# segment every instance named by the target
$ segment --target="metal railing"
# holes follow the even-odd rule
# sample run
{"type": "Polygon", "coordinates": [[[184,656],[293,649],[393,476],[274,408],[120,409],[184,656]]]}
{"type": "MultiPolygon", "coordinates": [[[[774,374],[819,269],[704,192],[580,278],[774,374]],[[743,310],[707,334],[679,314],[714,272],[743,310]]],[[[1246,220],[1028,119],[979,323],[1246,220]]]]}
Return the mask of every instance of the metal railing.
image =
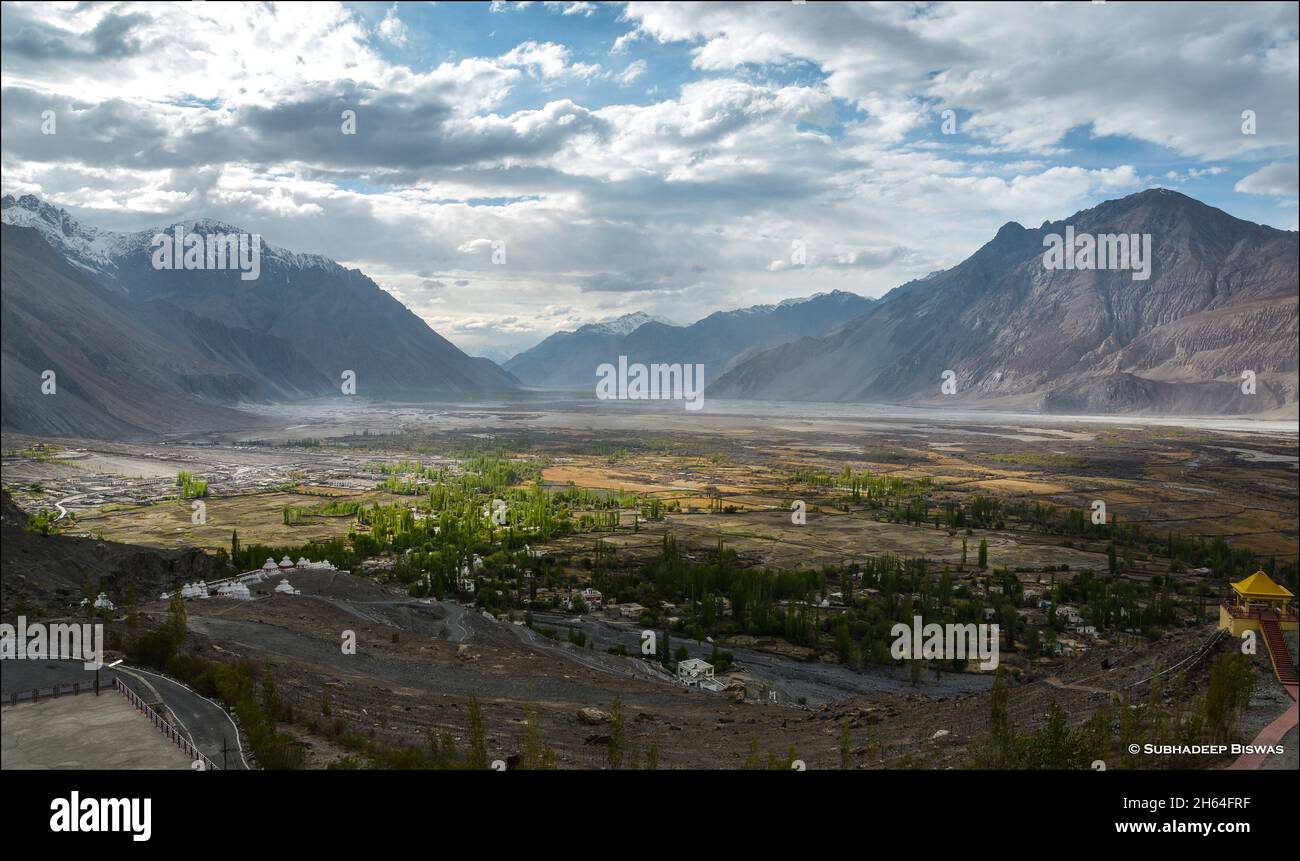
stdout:
{"type": "Polygon", "coordinates": [[[213,771],[220,770],[211,759],[197,749],[188,738],[150,706],[132,689],[115,676],[113,681],[114,687],[126,697],[128,701],[140,711],[167,737],[172,741],[195,762],[203,762],[203,770],[213,771]]]}
{"type": "Polygon", "coordinates": [[[16,705],[21,702],[39,702],[43,699],[54,699],[68,695],[77,696],[84,692],[91,693],[98,693],[97,689],[92,686],[83,687],[80,683],[65,683],[55,685],[49,688],[12,691],[3,697],[3,703],[7,705],[16,705]]]}
{"type": "Polygon", "coordinates": [[[1265,608],[1249,610],[1239,605],[1224,601],[1219,605],[1235,619],[1249,619],[1258,620],[1271,613],[1276,613],[1278,621],[1289,622],[1296,622],[1300,617],[1294,609],[1285,613],[1278,611],[1274,608],[1265,608]]]}

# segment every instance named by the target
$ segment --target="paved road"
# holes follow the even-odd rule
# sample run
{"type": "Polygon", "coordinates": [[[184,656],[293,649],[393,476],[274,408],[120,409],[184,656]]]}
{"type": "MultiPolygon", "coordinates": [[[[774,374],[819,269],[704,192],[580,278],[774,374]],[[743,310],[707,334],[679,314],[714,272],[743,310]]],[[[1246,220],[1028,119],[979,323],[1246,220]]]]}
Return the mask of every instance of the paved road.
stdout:
{"type": "Polygon", "coordinates": [[[456,603],[448,602],[443,602],[441,606],[447,614],[445,618],[448,641],[457,643],[466,642],[472,637],[472,631],[466,623],[466,617],[471,611],[467,608],[456,603]]]}
{"type": "MultiPolygon", "coordinates": [[[[223,762],[222,752],[223,742],[228,743],[229,749],[225,759],[228,768],[235,770],[248,769],[237,729],[231,717],[220,705],[177,682],[150,671],[124,665],[111,669],[106,666],[99,671],[101,695],[122,696],[113,689],[113,677],[118,677],[150,704],[160,702],[165,706],[164,715],[184,733],[198,749],[219,765],[223,762]]],[[[0,694],[7,697],[11,692],[25,692],[35,689],[46,691],[57,685],[67,687],[79,682],[83,691],[94,691],[96,671],[85,669],[81,661],[60,661],[4,660],[0,665],[0,694]]]]}
{"type": "Polygon", "coordinates": [[[245,770],[249,768],[237,727],[229,714],[218,703],[201,695],[179,682],[150,671],[135,667],[118,666],[124,681],[143,697],[148,689],[157,693],[150,702],[160,699],[166,705],[171,721],[188,737],[192,744],[218,765],[230,770],[245,770]],[[223,747],[227,750],[223,758],[223,747]]]}
{"type": "Polygon", "coordinates": [[[82,499],[87,495],[83,493],[66,497],[54,503],[59,513],[56,520],[61,520],[69,513],[64,504],[82,499]]]}
{"type": "MultiPolygon", "coordinates": [[[[937,681],[927,672],[914,688],[905,671],[894,667],[869,667],[860,672],[842,664],[822,662],[802,662],[778,655],[744,647],[722,646],[721,650],[732,653],[735,669],[744,671],[781,691],[789,698],[813,706],[857,696],[867,696],[889,693],[919,692],[931,696],[949,696],[954,694],[988,689],[992,682],[992,673],[946,673],[937,681]]],[[[624,645],[629,655],[640,654],[641,629],[633,623],[589,616],[577,617],[537,612],[533,616],[534,626],[579,629],[594,643],[596,652],[604,652],[609,646],[624,645]]],[[[684,645],[691,656],[708,660],[712,650],[712,644],[698,643],[686,636],[678,636],[671,640],[670,648],[674,651],[684,645]]],[[[575,653],[565,650],[562,654],[570,657],[575,653]]]]}

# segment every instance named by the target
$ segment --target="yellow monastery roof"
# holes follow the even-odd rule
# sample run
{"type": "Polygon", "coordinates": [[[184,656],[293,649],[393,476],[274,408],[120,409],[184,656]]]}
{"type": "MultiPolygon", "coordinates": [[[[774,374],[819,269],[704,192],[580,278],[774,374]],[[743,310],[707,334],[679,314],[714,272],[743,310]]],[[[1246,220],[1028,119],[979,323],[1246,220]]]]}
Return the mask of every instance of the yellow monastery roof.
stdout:
{"type": "Polygon", "coordinates": [[[1261,570],[1237,583],[1232,584],[1233,590],[1245,596],[1254,597],[1267,597],[1282,598],[1293,597],[1293,593],[1278,584],[1261,570]]]}

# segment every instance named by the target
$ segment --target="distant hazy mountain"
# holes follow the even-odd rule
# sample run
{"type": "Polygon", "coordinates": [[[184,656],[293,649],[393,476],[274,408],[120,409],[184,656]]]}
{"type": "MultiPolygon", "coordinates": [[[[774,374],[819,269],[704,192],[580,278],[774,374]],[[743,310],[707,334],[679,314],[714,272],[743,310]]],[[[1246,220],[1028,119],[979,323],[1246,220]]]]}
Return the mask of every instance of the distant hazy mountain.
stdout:
{"type": "MultiPolygon", "coordinates": [[[[177,225],[130,234],[97,230],[30,195],[0,200],[4,232],[4,428],[104,436],[204,426],[226,405],[341,394],[343,371],[354,371],[359,397],[424,397],[478,395],[514,389],[518,381],[487,359],[468,357],[370,279],[321,256],[298,254],[262,243],[258,278],[244,281],[238,271],[156,269],[152,262],[152,238],[159,233],[173,235],[177,225]],[[60,395],[74,392],[81,401],[39,395],[40,372],[56,370],[60,395]],[[185,409],[147,408],[147,404],[170,405],[175,398],[184,399],[185,409]],[[140,412],[128,403],[137,394],[142,399],[140,412]]],[[[184,231],[209,237],[243,232],[233,226],[206,220],[181,224],[184,231]]]]}
{"type": "Polygon", "coordinates": [[[626,314],[614,319],[585,325],[576,330],[574,334],[594,334],[627,335],[634,331],[643,324],[653,322],[671,325],[668,321],[640,311],[626,314]]]}
{"type": "Polygon", "coordinates": [[[1300,343],[1297,320],[1298,234],[1246,222],[1174,191],[1154,189],[1103,204],[1033,230],[1011,222],[1000,229],[994,239],[956,267],[901,286],[883,297],[868,313],[826,337],[804,339],[752,357],[712,383],[710,397],[853,402],[997,403],[1056,412],[1143,412],[1173,414],[1295,413],[1300,343]],[[1068,226],[1078,235],[1151,234],[1150,276],[1143,280],[1127,270],[1049,269],[1044,264],[1045,236],[1064,236],[1068,226]],[[957,395],[940,395],[944,370],[954,371],[957,395]],[[1242,373],[1249,370],[1256,374],[1256,395],[1242,394],[1242,373]]]}
{"type": "Polygon", "coordinates": [[[507,362],[504,368],[529,385],[560,388],[590,388],[595,385],[597,367],[604,362],[616,362],[620,355],[628,356],[628,362],[704,364],[705,380],[715,379],[735,362],[757,351],[809,335],[820,335],[865,312],[873,301],[848,292],[836,291],[807,298],[787,300],[777,305],[759,305],[733,311],[717,312],[689,326],[675,326],[640,312],[606,323],[589,324],[571,332],[558,332],[507,362]]]}

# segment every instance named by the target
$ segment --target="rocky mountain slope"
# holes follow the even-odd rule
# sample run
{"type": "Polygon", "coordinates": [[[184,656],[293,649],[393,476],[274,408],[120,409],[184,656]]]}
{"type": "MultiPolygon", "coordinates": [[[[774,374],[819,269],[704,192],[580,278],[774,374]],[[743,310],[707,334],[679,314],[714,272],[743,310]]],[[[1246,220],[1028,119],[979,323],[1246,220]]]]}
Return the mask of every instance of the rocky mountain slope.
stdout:
{"type": "MultiPolygon", "coordinates": [[[[115,435],[220,425],[221,409],[243,402],[267,402],[342,394],[343,372],[354,371],[357,395],[376,398],[472,397],[513,390],[519,382],[489,360],[467,356],[360,271],[345,268],[323,256],[299,254],[262,242],[255,279],[245,279],[238,270],[155,268],[152,239],[158,234],[176,235],[177,225],[129,234],[104,231],[79,223],[68,214],[30,195],[2,200],[5,243],[4,376],[5,428],[40,433],[115,435]],[[80,400],[55,413],[32,401],[44,369],[58,370],[61,389],[80,400]]],[[[184,233],[204,238],[242,234],[236,226],[205,220],[179,224],[184,233]]]]}
{"type": "Polygon", "coordinates": [[[676,326],[641,314],[620,318],[624,325],[590,324],[572,332],[558,332],[531,349],[516,355],[504,367],[528,385],[561,388],[590,389],[595,383],[597,366],[626,355],[629,362],[703,364],[706,380],[715,379],[736,362],[753,353],[806,336],[823,334],[866,311],[873,301],[848,292],[836,291],[807,298],[716,313],[688,326],[676,326]]]}
{"type": "Polygon", "coordinates": [[[843,402],[918,402],[942,404],[991,404],[1074,413],[1240,414],[1295,411],[1300,344],[1297,322],[1298,258],[1297,234],[1247,222],[1174,191],[1153,188],[1032,229],[1009,222],[991,241],[959,265],[894,289],[862,316],[826,337],[804,339],[751,357],[714,382],[707,391],[710,397],[843,402]],[[1077,235],[1150,234],[1150,277],[1130,269],[1055,269],[1045,266],[1045,237],[1065,235],[1068,227],[1077,235]],[[1244,371],[1255,372],[1255,395],[1241,392],[1244,371]],[[956,394],[941,392],[944,371],[952,370],[956,394]]]}

